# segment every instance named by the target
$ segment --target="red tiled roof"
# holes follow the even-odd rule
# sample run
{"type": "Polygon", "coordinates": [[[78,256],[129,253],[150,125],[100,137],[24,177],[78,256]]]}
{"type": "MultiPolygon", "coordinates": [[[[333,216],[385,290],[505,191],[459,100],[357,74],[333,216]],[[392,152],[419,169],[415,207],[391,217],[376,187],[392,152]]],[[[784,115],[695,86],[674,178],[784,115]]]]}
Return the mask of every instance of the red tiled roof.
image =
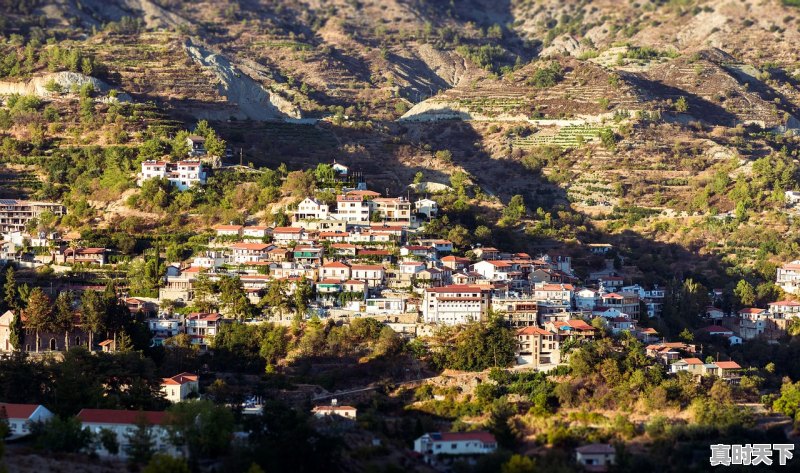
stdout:
{"type": "Polygon", "coordinates": [[[441,440],[446,442],[476,440],[485,443],[496,443],[496,439],[491,433],[484,431],[474,431],[472,432],[443,432],[439,433],[441,440]]]}
{"type": "Polygon", "coordinates": [[[451,286],[446,286],[434,288],[430,288],[426,289],[426,292],[437,293],[448,293],[471,292],[479,292],[487,290],[478,286],[464,285],[449,285],[451,286]]]}
{"type": "Polygon", "coordinates": [[[175,385],[182,385],[191,382],[197,382],[199,377],[195,374],[184,372],[169,378],[163,378],[162,384],[175,385]]]}
{"type": "Polygon", "coordinates": [[[744,308],[739,311],[739,314],[759,314],[765,312],[765,309],[755,308],[744,308]]]}
{"type": "Polygon", "coordinates": [[[221,315],[217,313],[192,313],[186,318],[190,320],[207,321],[215,321],[220,319],[221,315]]]}
{"type": "Polygon", "coordinates": [[[800,306],[800,302],[795,301],[791,300],[781,300],[783,301],[778,301],[769,303],[768,305],[773,306],[800,306]]]}
{"type": "Polygon", "coordinates": [[[686,358],[682,360],[688,364],[693,365],[704,364],[703,361],[698,358],[686,358]]]}
{"type": "Polygon", "coordinates": [[[740,369],[741,367],[739,364],[733,361],[721,361],[714,363],[721,369],[740,369]]]}
{"type": "Polygon", "coordinates": [[[278,233],[301,233],[305,230],[304,229],[299,227],[277,227],[273,229],[273,234],[278,233]]]}
{"type": "Polygon", "coordinates": [[[148,423],[152,425],[161,425],[165,422],[166,413],[162,411],[145,411],[123,410],[99,409],[83,409],[77,415],[78,419],[85,423],[122,424],[136,424],[143,418],[148,423]]]}
{"type": "Polygon", "coordinates": [[[611,454],[616,452],[615,448],[609,444],[604,444],[596,443],[582,446],[575,449],[576,452],[583,454],[611,454]]]}
{"type": "Polygon", "coordinates": [[[353,270],[374,270],[378,271],[386,269],[383,266],[379,265],[354,265],[350,268],[353,270]]]}
{"type": "Polygon", "coordinates": [[[517,335],[552,335],[552,333],[548,331],[538,327],[532,326],[521,328],[517,330],[517,335]]]}
{"type": "Polygon", "coordinates": [[[339,261],[334,261],[336,262],[329,262],[322,265],[322,268],[349,268],[351,267],[347,264],[339,261]]]}
{"type": "Polygon", "coordinates": [[[0,412],[4,411],[8,419],[28,419],[40,405],[36,404],[22,404],[0,403],[0,412]]]}
{"type": "Polygon", "coordinates": [[[243,228],[243,226],[239,225],[216,225],[211,228],[218,231],[231,231],[235,230],[237,231],[243,228]]]}
{"type": "Polygon", "coordinates": [[[230,248],[235,249],[247,250],[258,251],[265,251],[271,246],[267,244],[257,243],[236,243],[231,245],[230,244],[230,248]]]}

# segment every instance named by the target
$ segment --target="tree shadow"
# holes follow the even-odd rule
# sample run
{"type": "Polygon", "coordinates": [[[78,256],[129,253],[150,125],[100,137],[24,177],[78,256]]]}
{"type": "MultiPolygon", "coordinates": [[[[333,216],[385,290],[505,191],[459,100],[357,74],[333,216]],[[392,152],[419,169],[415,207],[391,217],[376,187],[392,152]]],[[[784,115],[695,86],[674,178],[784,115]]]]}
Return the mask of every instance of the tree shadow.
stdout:
{"type": "Polygon", "coordinates": [[[735,127],[739,121],[737,117],[720,106],[695,94],[679,88],[667,85],[662,82],[649,79],[639,74],[626,74],[626,79],[640,92],[642,101],[672,100],[674,102],[683,97],[688,101],[688,110],[684,113],[697,121],[708,124],[729,127],[735,127]]]}

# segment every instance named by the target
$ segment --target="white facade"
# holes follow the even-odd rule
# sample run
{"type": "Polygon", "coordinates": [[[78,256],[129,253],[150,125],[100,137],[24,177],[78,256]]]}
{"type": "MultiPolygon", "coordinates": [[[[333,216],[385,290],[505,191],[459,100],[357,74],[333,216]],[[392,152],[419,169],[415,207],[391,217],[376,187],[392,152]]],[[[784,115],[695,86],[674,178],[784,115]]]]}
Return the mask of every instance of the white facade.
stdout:
{"type": "Polygon", "coordinates": [[[800,260],[796,260],[785,264],[781,267],[777,269],[776,284],[787,293],[794,294],[800,293],[800,260]]]}
{"type": "Polygon", "coordinates": [[[430,288],[425,290],[422,311],[424,322],[447,325],[459,325],[484,319],[488,312],[491,300],[491,293],[488,289],[475,286],[446,286],[437,288],[430,288]]]}
{"type": "Polygon", "coordinates": [[[130,447],[130,437],[136,433],[138,423],[143,421],[149,425],[148,429],[153,442],[153,448],[154,452],[167,454],[173,456],[179,456],[181,452],[169,442],[168,430],[162,425],[165,417],[164,412],[148,411],[136,411],[93,409],[82,409],[77,416],[81,422],[82,427],[97,435],[106,430],[113,432],[116,436],[119,452],[115,455],[108,451],[100,444],[95,452],[101,457],[113,457],[123,459],[127,458],[130,447]]]}
{"type": "Polygon", "coordinates": [[[324,220],[329,219],[331,215],[329,210],[329,206],[311,198],[306,198],[298,204],[298,207],[294,214],[295,221],[304,220],[324,220]]]}
{"type": "Polygon", "coordinates": [[[427,433],[414,441],[414,451],[424,455],[480,455],[494,452],[497,448],[497,443],[493,435],[487,432],[434,432],[427,433]]]}
{"type": "Polygon", "coordinates": [[[366,309],[366,313],[371,314],[400,314],[405,312],[405,299],[401,298],[373,298],[365,300],[366,309]]]}
{"type": "Polygon", "coordinates": [[[41,405],[31,404],[18,404],[0,403],[0,414],[5,415],[9,428],[9,434],[12,438],[24,436],[30,434],[31,424],[39,422],[46,422],[55,415],[45,407],[41,405]]]}
{"type": "Polygon", "coordinates": [[[161,386],[161,390],[164,394],[166,399],[173,403],[177,403],[183,401],[191,394],[197,394],[199,390],[198,376],[191,373],[182,373],[170,378],[163,378],[161,386]]]}
{"type": "Polygon", "coordinates": [[[429,199],[421,199],[414,202],[414,207],[417,214],[424,214],[428,218],[435,218],[438,214],[438,205],[436,201],[429,199]]]}
{"type": "Polygon", "coordinates": [[[191,160],[187,160],[176,163],[170,163],[162,161],[144,161],[141,166],[141,170],[137,184],[141,186],[145,180],[156,178],[165,178],[174,186],[179,190],[183,191],[198,185],[203,185],[206,183],[207,173],[202,162],[191,160]]]}
{"type": "Polygon", "coordinates": [[[353,223],[369,223],[370,219],[370,207],[369,202],[365,201],[362,196],[353,196],[341,195],[337,197],[337,209],[336,218],[353,223]]]}

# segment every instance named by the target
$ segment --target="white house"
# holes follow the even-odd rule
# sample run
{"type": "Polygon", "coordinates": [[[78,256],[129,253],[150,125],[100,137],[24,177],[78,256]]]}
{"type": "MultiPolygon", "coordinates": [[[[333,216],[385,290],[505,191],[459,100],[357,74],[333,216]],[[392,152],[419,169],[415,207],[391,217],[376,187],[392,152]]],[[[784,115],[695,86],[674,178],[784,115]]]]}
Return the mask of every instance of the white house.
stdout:
{"type": "Polygon", "coordinates": [[[373,288],[383,285],[385,274],[385,268],[380,265],[353,265],[351,268],[351,279],[364,281],[368,287],[373,288]]]}
{"type": "Polygon", "coordinates": [[[210,342],[217,333],[221,319],[220,313],[194,313],[186,317],[186,333],[190,336],[192,345],[198,346],[202,350],[207,349],[210,342]]]}
{"type": "Polygon", "coordinates": [[[212,229],[214,230],[217,236],[226,236],[241,237],[243,233],[243,226],[239,225],[215,225],[212,229]]]}
{"type": "Polygon", "coordinates": [[[582,288],[574,293],[575,308],[582,310],[592,310],[596,306],[597,306],[600,300],[599,295],[597,290],[589,288],[582,288]]]}
{"type": "Polygon", "coordinates": [[[244,264],[253,263],[266,260],[268,251],[273,248],[272,245],[260,243],[236,243],[229,246],[233,253],[233,262],[240,264],[244,264]]]}
{"type": "Polygon", "coordinates": [[[55,415],[45,407],[37,404],[22,404],[0,403],[0,418],[4,417],[7,419],[10,431],[9,435],[13,438],[29,435],[32,423],[45,422],[55,415]]]}
{"type": "Polygon", "coordinates": [[[480,455],[494,452],[497,448],[497,442],[495,438],[491,433],[483,431],[475,431],[471,432],[438,432],[426,433],[414,441],[414,451],[424,455],[480,455]]]}
{"type": "Polygon", "coordinates": [[[370,204],[361,193],[352,195],[341,195],[337,196],[337,209],[336,218],[352,223],[368,223],[370,220],[370,204]]]}
{"type": "Polygon", "coordinates": [[[711,306],[710,306],[706,308],[706,318],[713,319],[711,320],[716,320],[724,318],[725,314],[724,313],[721,309],[711,306]]]}
{"type": "Polygon", "coordinates": [[[543,301],[554,301],[566,304],[571,304],[574,291],[574,287],[570,284],[549,284],[548,283],[535,285],[533,293],[533,299],[543,301]]]}
{"type": "Polygon", "coordinates": [[[273,242],[277,244],[287,244],[292,241],[297,242],[304,241],[306,234],[305,229],[300,227],[277,227],[273,229],[273,242]]]}
{"type": "Polygon", "coordinates": [[[414,208],[416,213],[425,215],[428,219],[435,218],[438,214],[438,205],[436,201],[430,199],[424,198],[425,199],[420,199],[414,202],[414,208]]]}
{"type": "Polygon", "coordinates": [[[205,185],[207,178],[207,173],[202,162],[198,160],[185,160],[174,163],[162,161],[144,161],[141,166],[141,170],[137,182],[140,187],[145,180],[153,178],[165,178],[181,192],[197,185],[205,185]]]}
{"type": "Polygon", "coordinates": [[[800,293],[800,260],[794,260],[784,265],[777,269],[776,284],[787,293],[792,294],[796,294],[800,293]]]}
{"type": "Polygon", "coordinates": [[[182,452],[169,442],[169,436],[165,424],[166,414],[162,411],[143,411],[99,409],[82,409],[77,416],[81,423],[83,428],[87,429],[94,434],[98,434],[104,430],[108,430],[116,434],[119,451],[117,455],[112,454],[100,444],[95,452],[101,457],[110,457],[127,458],[130,447],[130,438],[141,423],[147,424],[153,443],[154,452],[167,454],[173,456],[179,456],[182,452]]]}
{"type": "Polygon", "coordinates": [[[616,451],[614,447],[608,444],[595,443],[575,448],[576,459],[578,463],[590,471],[607,471],[609,467],[615,465],[616,461],[616,451]]]}
{"type": "Polygon", "coordinates": [[[323,264],[320,268],[320,279],[337,279],[341,281],[350,279],[351,271],[351,267],[346,263],[339,261],[334,261],[323,264]]]}
{"type": "Polygon", "coordinates": [[[317,418],[326,418],[335,416],[351,420],[355,420],[357,416],[357,408],[350,406],[339,406],[334,398],[330,406],[315,406],[312,410],[312,414],[317,418]]]}
{"type": "Polygon", "coordinates": [[[184,372],[169,378],[163,378],[161,385],[161,391],[164,393],[167,400],[173,403],[181,402],[188,397],[191,393],[197,394],[199,390],[198,375],[190,373],[184,372]]]}
{"type": "Polygon", "coordinates": [[[293,216],[295,221],[308,220],[325,220],[329,219],[331,215],[327,204],[321,203],[315,199],[308,197],[299,203],[296,211],[293,216]]]}
{"type": "Polygon", "coordinates": [[[248,239],[262,239],[270,234],[270,227],[266,226],[244,226],[242,233],[243,238],[248,239]]]}

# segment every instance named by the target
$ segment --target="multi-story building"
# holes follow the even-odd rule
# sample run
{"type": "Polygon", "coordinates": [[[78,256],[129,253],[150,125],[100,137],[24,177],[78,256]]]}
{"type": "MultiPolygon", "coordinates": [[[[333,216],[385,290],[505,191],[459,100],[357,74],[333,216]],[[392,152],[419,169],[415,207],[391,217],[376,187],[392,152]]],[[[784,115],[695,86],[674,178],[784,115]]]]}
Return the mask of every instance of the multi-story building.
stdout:
{"type": "Polygon", "coordinates": [[[510,298],[492,297],[491,304],[492,310],[499,314],[503,314],[504,317],[511,325],[521,327],[536,325],[538,318],[538,305],[537,301],[527,298],[510,298]]]}
{"type": "Polygon", "coordinates": [[[552,366],[557,365],[560,361],[560,345],[557,334],[541,328],[533,326],[529,326],[518,329],[516,333],[517,345],[516,353],[517,357],[517,364],[524,365],[537,369],[543,366],[552,366]]]}
{"type": "Polygon", "coordinates": [[[165,318],[154,318],[148,319],[148,327],[152,335],[152,342],[153,346],[159,346],[163,345],[164,340],[174,337],[183,332],[183,322],[177,318],[165,318]]]}
{"type": "Polygon", "coordinates": [[[334,261],[323,264],[320,268],[320,278],[325,279],[335,279],[342,281],[350,279],[351,270],[349,264],[339,261],[334,261]]]}
{"type": "Polygon", "coordinates": [[[638,293],[628,292],[619,292],[617,293],[613,293],[601,294],[600,299],[601,299],[600,303],[602,307],[615,309],[622,313],[629,315],[631,318],[638,319],[640,312],[640,301],[638,293]]]}
{"type": "Polygon", "coordinates": [[[5,233],[25,230],[28,223],[34,219],[39,219],[43,213],[48,212],[58,216],[65,214],[65,207],[57,203],[30,201],[14,199],[0,199],[0,233],[5,233]]]}
{"type": "Polygon", "coordinates": [[[217,313],[197,313],[189,315],[186,319],[186,333],[190,336],[192,344],[197,346],[202,350],[206,350],[214,336],[218,333],[218,329],[222,321],[221,315],[217,313]]]}
{"type": "Polygon", "coordinates": [[[370,206],[369,201],[365,200],[363,195],[358,194],[356,195],[341,195],[337,196],[337,219],[347,221],[345,222],[367,224],[370,220],[370,206]]]}
{"type": "Polygon", "coordinates": [[[329,219],[331,215],[327,204],[322,203],[312,198],[306,198],[298,204],[298,207],[293,216],[295,222],[305,220],[324,220],[329,219]]]}
{"type": "Polygon", "coordinates": [[[373,288],[381,286],[384,284],[385,276],[385,268],[380,265],[353,265],[351,268],[351,277],[352,279],[364,281],[368,287],[373,288]]]}
{"type": "Polygon", "coordinates": [[[370,209],[372,213],[378,214],[380,221],[400,223],[406,225],[410,225],[416,221],[415,215],[411,209],[413,204],[403,197],[397,197],[395,198],[376,198],[369,201],[370,209]]]}
{"type": "Polygon", "coordinates": [[[428,219],[435,218],[438,214],[438,205],[436,201],[430,199],[424,198],[425,199],[420,199],[414,202],[414,209],[417,214],[425,215],[428,219]]]}
{"type": "Polygon", "coordinates": [[[260,243],[236,243],[229,246],[233,253],[233,262],[240,264],[245,264],[258,262],[266,260],[268,251],[273,247],[271,245],[260,243]]]}
{"type": "Polygon", "coordinates": [[[574,292],[574,287],[570,284],[539,284],[534,287],[533,294],[533,298],[537,300],[559,302],[567,305],[571,304],[574,292]]]}
{"type": "Polygon", "coordinates": [[[162,161],[144,161],[141,166],[141,171],[137,182],[140,187],[145,180],[156,178],[165,178],[181,192],[197,185],[205,185],[207,178],[207,173],[203,163],[198,160],[185,160],[174,163],[162,161]]]}
{"type": "Polygon", "coordinates": [[[447,325],[458,325],[485,319],[491,304],[491,292],[488,287],[472,286],[460,286],[453,285],[442,287],[425,289],[422,311],[423,319],[426,323],[431,323],[447,325]]]}
{"type": "Polygon", "coordinates": [[[776,285],[777,285],[787,293],[792,294],[796,294],[800,293],[800,260],[795,260],[783,265],[777,269],[776,285]]]}

